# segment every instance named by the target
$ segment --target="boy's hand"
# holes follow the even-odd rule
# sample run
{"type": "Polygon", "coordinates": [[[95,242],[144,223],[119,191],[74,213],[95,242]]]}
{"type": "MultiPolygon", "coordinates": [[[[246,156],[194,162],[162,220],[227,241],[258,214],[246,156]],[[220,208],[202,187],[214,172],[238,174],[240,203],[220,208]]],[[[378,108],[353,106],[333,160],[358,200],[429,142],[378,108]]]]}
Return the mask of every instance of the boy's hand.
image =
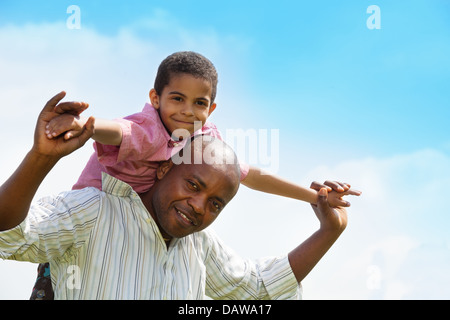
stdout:
{"type": "Polygon", "coordinates": [[[58,137],[62,134],[64,134],[64,140],[68,140],[80,136],[83,132],[87,121],[88,120],[84,118],[80,118],[78,115],[74,115],[70,113],[64,113],[52,119],[46,126],[45,133],[48,139],[52,139],[58,137]]]}
{"type": "Polygon", "coordinates": [[[322,184],[315,182],[311,183],[311,188],[318,191],[322,188],[325,188],[327,192],[327,201],[331,207],[350,207],[350,202],[343,200],[342,197],[348,195],[352,195],[357,196],[361,195],[361,191],[353,190],[349,184],[335,181],[331,181],[327,180],[322,184]]]}

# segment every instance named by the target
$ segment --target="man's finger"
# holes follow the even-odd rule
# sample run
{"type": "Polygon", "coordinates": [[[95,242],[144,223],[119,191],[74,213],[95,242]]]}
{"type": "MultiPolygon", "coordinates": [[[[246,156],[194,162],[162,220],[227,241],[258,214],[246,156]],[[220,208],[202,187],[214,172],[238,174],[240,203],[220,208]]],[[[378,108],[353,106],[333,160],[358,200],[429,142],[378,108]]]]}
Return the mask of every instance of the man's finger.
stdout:
{"type": "Polygon", "coordinates": [[[325,185],[329,187],[338,192],[342,192],[347,190],[351,187],[347,184],[336,181],[332,181],[328,180],[324,182],[325,185]]]}
{"type": "Polygon", "coordinates": [[[80,142],[80,147],[86,143],[92,136],[94,134],[94,130],[95,118],[91,116],[87,121],[85,125],[85,129],[82,133],[78,138],[80,142]]]}
{"type": "Polygon", "coordinates": [[[318,207],[321,211],[325,209],[329,206],[327,198],[328,198],[328,193],[326,187],[322,188],[321,188],[318,193],[318,198],[317,205],[318,207]]]}
{"type": "Polygon", "coordinates": [[[316,181],[313,181],[310,186],[310,188],[314,189],[314,190],[318,191],[322,188],[324,188],[331,192],[332,191],[332,187],[331,189],[330,187],[316,181]]]}
{"type": "Polygon", "coordinates": [[[70,114],[77,116],[79,115],[89,107],[89,104],[84,102],[64,102],[59,104],[55,107],[53,111],[59,114],[69,113],[70,114]]]}
{"type": "Polygon", "coordinates": [[[54,110],[55,106],[66,96],[66,92],[64,91],[62,91],[56,95],[47,102],[42,111],[50,112],[54,110]]]}

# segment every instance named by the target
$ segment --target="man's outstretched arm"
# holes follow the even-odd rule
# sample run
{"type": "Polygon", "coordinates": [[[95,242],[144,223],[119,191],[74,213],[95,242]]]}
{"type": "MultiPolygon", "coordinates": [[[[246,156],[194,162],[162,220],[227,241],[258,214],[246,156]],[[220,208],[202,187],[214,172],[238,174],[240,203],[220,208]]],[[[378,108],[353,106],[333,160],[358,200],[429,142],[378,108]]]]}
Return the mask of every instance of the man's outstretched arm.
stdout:
{"type": "MultiPolygon", "coordinates": [[[[314,183],[310,187],[319,191],[317,205],[311,205],[320,223],[320,228],[306,240],[296,248],[289,253],[288,258],[292,269],[298,282],[301,282],[306,276],[310,272],[336,241],[347,226],[347,210],[343,207],[331,208],[327,200],[328,195],[327,186],[314,183]]],[[[362,193],[348,188],[345,192],[340,193],[343,195],[353,195],[358,196],[362,193]]],[[[337,189],[334,185],[332,189],[337,189]]],[[[335,182],[329,182],[335,184],[335,182]]]]}
{"type": "MultiPolygon", "coordinates": [[[[63,157],[71,153],[85,144],[88,139],[93,135],[93,127],[94,119],[90,118],[86,124],[84,132],[79,137],[66,141],[63,136],[55,139],[47,139],[45,132],[45,128],[50,120],[59,115],[54,109],[65,96],[66,92],[61,92],[49,100],[39,115],[35,130],[33,146],[17,169],[7,181],[0,186],[0,231],[8,230],[20,224],[26,217],[32,200],[38,188],[46,176],[58,161],[63,157]]],[[[62,102],[59,106],[70,106],[70,109],[75,110],[83,111],[89,106],[85,103],[79,102],[62,102]]]]}

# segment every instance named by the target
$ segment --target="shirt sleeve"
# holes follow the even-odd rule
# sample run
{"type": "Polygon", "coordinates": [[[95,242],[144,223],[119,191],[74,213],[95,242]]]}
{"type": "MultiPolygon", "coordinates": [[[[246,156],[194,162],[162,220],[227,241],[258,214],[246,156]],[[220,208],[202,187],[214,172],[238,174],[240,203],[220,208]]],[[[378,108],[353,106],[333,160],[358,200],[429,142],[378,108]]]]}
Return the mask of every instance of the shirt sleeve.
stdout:
{"type": "Polygon", "coordinates": [[[302,292],[301,286],[297,281],[290,266],[287,255],[278,257],[272,257],[261,259],[255,261],[240,258],[235,252],[223,244],[219,238],[212,232],[208,230],[211,240],[211,245],[206,260],[206,295],[213,299],[246,300],[294,300],[301,299],[302,292]]]}
{"type": "Polygon", "coordinates": [[[82,246],[88,238],[91,229],[95,224],[100,206],[100,191],[94,188],[86,188],[84,189],[62,193],[55,197],[46,197],[31,205],[28,215],[22,223],[14,228],[0,233],[0,258],[12,260],[40,263],[63,258],[82,246]]]}
{"type": "Polygon", "coordinates": [[[157,120],[155,114],[149,114],[144,112],[140,112],[127,117],[114,120],[121,126],[122,132],[122,142],[120,146],[116,146],[104,145],[95,141],[94,147],[97,152],[99,161],[102,165],[111,167],[122,161],[138,161],[142,160],[151,161],[161,161],[164,156],[167,142],[169,137],[161,122],[157,120]]]}

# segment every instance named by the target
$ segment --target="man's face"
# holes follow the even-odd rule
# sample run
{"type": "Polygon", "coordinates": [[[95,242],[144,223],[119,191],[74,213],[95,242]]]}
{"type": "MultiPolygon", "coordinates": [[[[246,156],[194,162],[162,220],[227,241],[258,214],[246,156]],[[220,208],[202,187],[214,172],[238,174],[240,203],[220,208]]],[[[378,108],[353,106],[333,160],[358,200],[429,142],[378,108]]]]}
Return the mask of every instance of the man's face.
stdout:
{"type": "Polygon", "coordinates": [[[180,238],[204,229],[210,225],[218,216],[221,211],[234,196],[237,191],[239,184],[239,176],[228,170],[226,165],[190,164],[173,165],[169,162],[167,165],[171,165],[168,171],[157,184],[152,200],[154,216],[155,220],[159,226],[162,234],[166,237],[180,238]]]}
{"type": "Polygon", "coordinates": [[[211,104],[211,94],[212,90],[211,85],[207,80],[196,78],[187,74],[180,74],[172,77],[168,85],[165,86],[161,94],[159,96],[153,88],[150,94],[150,98],[154,107],[159,110],[161,119],[169,133],[171,134],[177,129],[186,129],[192,134],[194,131],[194,122],[199,121],[204,124],[211,113],[215,108],[215,104],[211,104]]]}

